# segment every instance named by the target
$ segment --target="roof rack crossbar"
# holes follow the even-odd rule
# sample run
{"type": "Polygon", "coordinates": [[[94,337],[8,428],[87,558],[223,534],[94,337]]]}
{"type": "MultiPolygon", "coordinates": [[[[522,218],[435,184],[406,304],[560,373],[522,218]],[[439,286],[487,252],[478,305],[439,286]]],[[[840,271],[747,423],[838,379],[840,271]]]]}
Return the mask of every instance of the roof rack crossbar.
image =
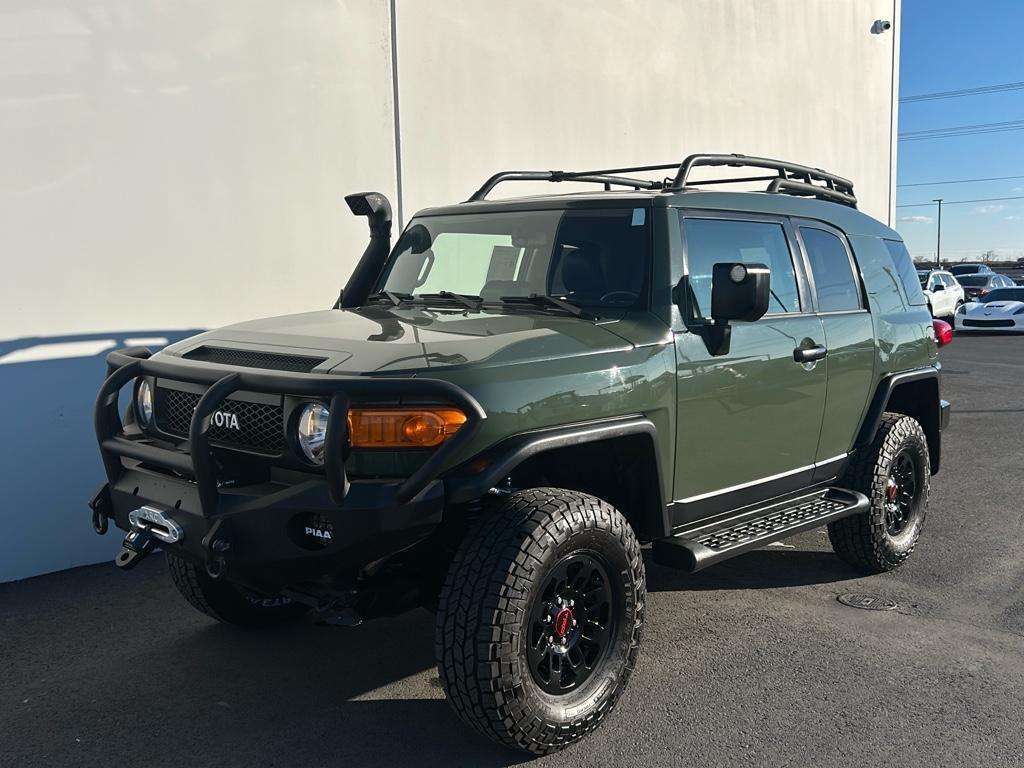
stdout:
{"type": "Polygon", "coordinates": [[[504,171],[493,174],[466,202],[482,201],[497,185],[506,181],[523,181],[574,182],[602,184],[607,192],[614,186],[631,187],[636,190],[661,190],[667,192],[681,192],[698,185],[709,185],[769,181],[766,192],[806,196],[841,203],[856,208],[857,200],[850,180],[823,170],[776,159],[735,154],[691,154],[680,164],[673,163],[570,172],[564,171],[504,171]],[[760,168],[776,172],[768,175],[690,180],[690,173],[697,167],[760,168]],[[620,175],[624,173],[648,172],[661,170],[676,170],[674,177],[662,180],[641,179],[620,175]]]}

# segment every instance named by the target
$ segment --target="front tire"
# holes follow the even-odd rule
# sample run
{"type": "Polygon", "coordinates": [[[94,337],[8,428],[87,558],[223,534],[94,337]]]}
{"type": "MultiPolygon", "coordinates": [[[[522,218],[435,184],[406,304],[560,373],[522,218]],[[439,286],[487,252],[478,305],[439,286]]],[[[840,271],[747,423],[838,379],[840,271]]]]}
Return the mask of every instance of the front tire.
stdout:
{"type": "Polygon", "coordinates": [[[914,418],[896,413],[884,413],[874,440],[857,453],[846,473],[842,486],[865,494],[872,503],[866,512],[831,523],[828,527],[829,538],[836,554],[850,565],[873,572],[890,571],[901,565],[912,553],[919,539],[925,521],[929,493],[930,461],[926,436],[919,422],[914,418]]]}
{"type": "Polygon", "coordinates": [[[639,544],[625,517],[607,502],[579,492],[553,488],[539,488],[513,493],[495,513],[479,521],[460,546],[447,575],[438,610],[435,636],[439,675],[450,702],[457,714],[479,732],[509,747],[534,754],[552,753],[577,741],[596,728],[613,709],[627,683],[637,658],[645,603],[645,572],[639,544]]]}
{"type": "Polygon", "coordinates": [[[214,579],[191,562],[169,551],[165,551],[165,557],[173,584],[191,606],[202,613],[223,623],[241,627],[252,628],[272,626],[297,618],[308,611],[308,607],[284,597],[263,597],[221,579],[214,579]]]}

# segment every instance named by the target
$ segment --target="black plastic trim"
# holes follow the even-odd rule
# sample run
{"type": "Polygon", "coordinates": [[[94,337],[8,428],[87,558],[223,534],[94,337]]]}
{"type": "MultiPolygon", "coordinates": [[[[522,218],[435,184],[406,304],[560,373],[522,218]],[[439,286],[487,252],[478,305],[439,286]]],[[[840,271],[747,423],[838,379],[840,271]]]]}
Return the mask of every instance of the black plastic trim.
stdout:
{"type": "MultiPolygon", "coordinates": [[[[939,371],[929,366],[886,376],[880,381],[864,416],[864,420],[861,424],[854,447],[861,447],[871,442],[878,431],[880,423],[894,391],[902,384],[934,378],[938,386],[939,371]]],[[[938,435],[936,435],[934,447],[930,442],[928,447],[932,454],[932,474],[937,473],[939,464],[938,435]]],[[[936,412],[936,423],[941,431],[942,417],[941,400],[935,402],[936,412]]],[[[946,403],[946,410],[948,415],[948,403],[946,403]]],[[[927,431],[929,425],[923,425],[927,431]]]]}
{"type": "Polygon", "coordinates": [[[444,478],[449,502],[456,503],[465,502],[482,497],[492,488],[498,486],[516,467],[529,458],[546,451],[634,435],[643,435],[649,438],[651,446],[651,458],[657,470],[657,496],[661,519],[660,527],[664,535],[671,533],[671,523],[664,499],[661,461],[658,453],[657,428],[647,417],[637,415],[522,433],[505,439],[446,474],[444,478]]]}

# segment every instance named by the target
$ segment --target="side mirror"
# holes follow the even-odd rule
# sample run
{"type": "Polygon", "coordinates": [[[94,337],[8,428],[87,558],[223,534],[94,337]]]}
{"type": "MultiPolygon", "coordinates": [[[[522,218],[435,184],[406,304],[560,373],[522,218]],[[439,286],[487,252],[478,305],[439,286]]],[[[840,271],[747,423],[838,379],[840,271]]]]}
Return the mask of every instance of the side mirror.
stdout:
{"type": "Polygon", "coordinates": [[[770,292],[770,270],[765,264],[717,263],[713,266],[711,315],[716,324],[733,320],[754,321],[762,317],[768,311],[770,292]]]}
{"type": "Polygon", "coordinates": [[[730,321],[757,321],[768,311],[770,292],[770,269],[764,264],[750,264],[731,262],[714,264],[712,270],[711,301],[711,322],[698,323],[693,329],[702,336],[710,354],[719,356],[729,353],[731,334],[730,321]]]}
{"type": "Polygon", "coordinates": [[[945,290],[945,285],[941,283],[937,283],[932,289],[934,291],[941,291],[945,290]]]}

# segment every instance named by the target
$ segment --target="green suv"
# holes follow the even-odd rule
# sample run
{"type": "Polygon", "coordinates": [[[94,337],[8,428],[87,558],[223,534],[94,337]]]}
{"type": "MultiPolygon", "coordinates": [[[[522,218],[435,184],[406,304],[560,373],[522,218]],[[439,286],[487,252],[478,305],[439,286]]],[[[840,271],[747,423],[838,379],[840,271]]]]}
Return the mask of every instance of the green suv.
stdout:
{"type": "Polygon", "coordinates": [[[351,195],[348,206],[369,221],[371,241],[333,309],[242,323],[198,335],[153,355],[139,347],[112,352],[94,420],[108,481],[91,502],[93,527],[102,534],[111,520],[127,533],[115,564],[127,570],[159,546],[178,589],[195,608],[225,623],[261,627],[313,612],[322,623],[345,625],[422,606],[435,611],[437,668],[449,701],[466,723],[503,744],[537,754],[556,750],[583,738],[612,711],[636,663],[646,607],[643,544],[655,562],[692,572],[800,531],[825,525],[838,557],[867,572],[893,570],[910,555],[921,533],[949,404],[940,399],[938,349],[949,328],[934,324],[912,263],[897,233],[857,210],[851,182],[819,169],[743,155],[693,155],[680,164],[578,172],[504,172],[493,177],[465,203],[419,212],[391,247],[391,207],[380,193],[351,195]],[[585,182],[605,191],[487,201],[496,184],[522,181],[585,182]],[[735,182],[742,167],[768,188],[757,192],[714,191],[715,184],[735,182]],[[657,181],[627,175],[662,170],[673,175],[657,181]],[[132,392],[123,420],[117,400],[123,387],[132,392]]]}

